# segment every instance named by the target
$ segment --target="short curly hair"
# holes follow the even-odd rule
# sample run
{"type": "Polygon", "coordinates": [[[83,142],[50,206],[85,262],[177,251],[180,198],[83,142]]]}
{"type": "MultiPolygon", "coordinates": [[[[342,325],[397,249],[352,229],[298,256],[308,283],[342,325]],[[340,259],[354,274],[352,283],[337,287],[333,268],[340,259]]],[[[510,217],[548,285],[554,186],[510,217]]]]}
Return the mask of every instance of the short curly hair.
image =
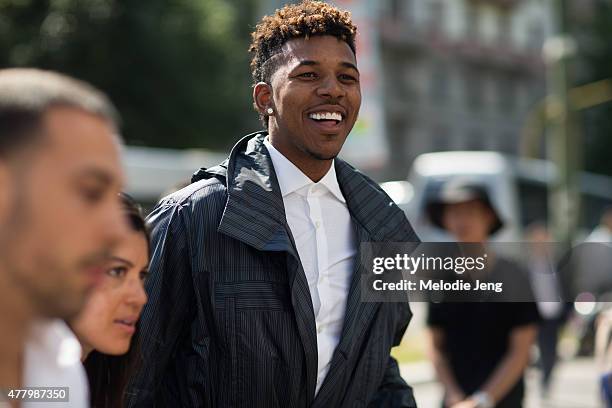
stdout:
{"type": "Polygon", "coordinates": [[[250,64],[254,83],[263,82],[269,83],[272,75],[278,66],[274,63],[269,63],[273,57],[280,53],[283,45],[291,39],[325,35],[331,35],[348,44],[352,51],[356,54],[355,40],[357,29],[351,19],[351,13],[347,11],[342,11],[335,7],[320,1],[305,0],[297,4],[291,4],[276,10],[273,15],[264,16],[252,34],[252,41],[248,50],[253,56],[250,64]]]}

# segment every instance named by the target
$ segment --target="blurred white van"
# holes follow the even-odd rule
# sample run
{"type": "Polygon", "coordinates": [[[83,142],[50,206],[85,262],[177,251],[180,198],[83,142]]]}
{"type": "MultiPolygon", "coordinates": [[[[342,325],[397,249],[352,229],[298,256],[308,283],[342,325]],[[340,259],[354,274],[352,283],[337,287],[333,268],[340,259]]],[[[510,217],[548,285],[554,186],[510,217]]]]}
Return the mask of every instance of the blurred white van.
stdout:
{"type": "MultiPolygon", "coordinates": [[[[452,241],[451,237],[443,231],[431,225],[425,215],[424,208],[429,197],[436,194],[439,187],[449,179],[459,177],[483,184],[487,188],[492,200],[504,222],[504,228],[492,237],[492,241],[505,242],[522,242],[522,228],[535,221],[546,221],[548,217],[548,189],[557,177],[557,170],[552,163],[544,160],[520,158],[495,152],[479,151],[451,151],[428,153],[418,156],[414,162],[407,180],[382,183],[382,187],[405,212],[420,238],[424,241],[452,241]]],[[[582,214],[581,225],[587,230],[597,224],[599,215],[603,207],[612,203],[612,177],[583,172],[579,176],[582,198],[582,214]]]]}
{"type": "Polygon", "coordinates": [[[213,166],[221,162],[227,157],[227,153],[209,151],[200,149],[180,150],[133,146],[126,146],[123,155],[123,163],[127,178],[126,191],[147,208],[152,208],[162,196],[171,190],[176,189],[183,185],[189,184],[192,174],[201,167],[213,166]]]}
{"type": "MultiPolygon", "coordinates": [[[[447,180],[459,178],[480,184],[486,187],[492,201],[504,223],[504,227],[491,238],[496,241],[513,242],[519,241],[521,236],[519,206],[517,199],[517,191],[512,166],[504,156],[495,152],[482,152],[454,151],[422,154],[414,162],[408,180],[412,193],[411,199],[400,203],[420,238],[424,241],[452,241],[451,237],[442,230],[430,224],[425,214],[424,208],[429,198],[437,195],[439,189],[447,180]]],[[[394,185],[388,185],[383,187],[387,190],[394,185]]],[[[400,189],[396,184],[394,194],[400,189]]]]}

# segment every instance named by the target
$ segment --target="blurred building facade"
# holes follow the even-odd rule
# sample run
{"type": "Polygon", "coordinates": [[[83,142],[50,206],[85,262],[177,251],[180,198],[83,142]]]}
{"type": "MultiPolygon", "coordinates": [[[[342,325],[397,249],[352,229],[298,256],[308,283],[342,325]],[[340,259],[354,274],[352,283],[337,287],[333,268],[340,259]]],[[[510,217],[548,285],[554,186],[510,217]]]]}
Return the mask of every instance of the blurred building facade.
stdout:
{"type": "Polygon", "coordinates": [[[384,93],[385,109],[392,176],[403,177],[414,157],[424,152],[447,150],[493,150],[513,154],[518,153],[522,124],[527,113],[545,94],[545,73],[541,50],[544,39],[553,32],[552,0],[386,0],[379,22],[382,60],[385,82],[384,93]]]}
{"type": "Polygon", "coordinates": [[[493,150],[513,154],[518,153],[522,126],[529,110],[545,95],[545,73],[541,50],[544,41],[553,31],[553,5],[551,0],[386,0],[380,12],[379,33],[384,82],[384,108],[390,157],[391,178],[404,178],[414,158],[424,152],[451,150],[493,150]]]}
{"type": "MultiPolygon", "coordinates": [[[[426,152],[452,150],[491,150],[512,154],[518,154],[522,127],[528,112],[545,95],[545,70],[542,54],[543,41],[554,32],[553,0],[337,0],[330,2],[352,12],[359,28],[358,57],[360,68],[368,67],[367,76],[362,75],[362,85],[365,89],[362,110],[373,108],[381,113],[373,118],[384,122],[368,128],[371,143],[384,146],[385,171],[373,173],[380,179],[404,179],[415,157],[426,152]]],[[[261,0],[260,10],[263,15],[294,1],[281,0],[261,0]]],[[[373,151],[372,146],[356,145],[361,152],[373,151]]],[[[353,133],[347,144],[349,149],[357,138],[353,133]]],[[[353,159],[362,167],[371,167],[353,159]]]]}

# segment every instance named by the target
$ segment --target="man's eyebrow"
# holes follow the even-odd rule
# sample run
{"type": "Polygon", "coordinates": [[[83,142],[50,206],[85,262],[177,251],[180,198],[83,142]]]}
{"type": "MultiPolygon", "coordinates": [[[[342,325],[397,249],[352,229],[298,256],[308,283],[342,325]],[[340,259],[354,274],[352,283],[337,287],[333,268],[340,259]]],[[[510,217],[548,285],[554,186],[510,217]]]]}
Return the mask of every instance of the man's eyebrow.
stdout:
{"type": "MultiPolygon", "coordinates": [[[[312,60],[303,60],[299,62],[297,66],[314,66],[319,65],[319,62],[312,60]]],[[[344,61],[340,63],[341,66],[352,69],[359,73],[359,71],[356,65],[352,63],[347,61],[344,61]]]]}
{"type": "Polygon", "coordinates": [[[348,62],[342,62],[341,65],[347,68],[353,69],[357,72],[359,73],[359,71],[356,65],[352,63],[348,62]]]}
{"type": "Polygon", "coordinates": [[[93,179],[97,182],[105,185],[109,185],[113,183],[113,178],[108,172],[98,168],[91,167],[83,170],[78,173],[78,177],[83,178],[88,178],[93,179]]]}
{"type": "Polygon", "coordinates": [[[316,61],[312,60],[301,60],[298,64],[297,66],[313,66],[318,65],[320,64],[316,61]]]}

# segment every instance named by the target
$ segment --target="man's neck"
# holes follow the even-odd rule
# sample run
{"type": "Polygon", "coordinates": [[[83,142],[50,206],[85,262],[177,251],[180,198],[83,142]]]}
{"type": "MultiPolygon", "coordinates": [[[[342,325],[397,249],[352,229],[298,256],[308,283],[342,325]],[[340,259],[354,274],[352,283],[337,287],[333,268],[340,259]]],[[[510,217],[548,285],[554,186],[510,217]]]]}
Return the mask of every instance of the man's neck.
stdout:
{"type": "Polygon", "coordinates": [[[304,174],[315,183],[320,181],[327,173],[330,169],[333,163],[333,159],[325,160],[306,157],[305,155],[297,155],[291,154],[291,150],[286,148],[271,136],[268,136],[271,144],[277,150],[286,158],[290,161],[304,174]]]}
{"type": "Polygon", "coordinates": [[[315,183],[319,182],[328,172],[334,160],[325,160],[327,161],[320,160],[321,166],[311,167],[302,167],[294,162],[299,169],[315,183]]]}
{"type": "Polygon", "coordinates": [[[23,370],[25,351],[25,345],[32,320],[33,315],[27,301],[27,297],[12,285],[6,271],[0,268],[0,333],[3,333],[0,337],[0,389],[13,388],[20,388],[23,384],[23,370]]]}

